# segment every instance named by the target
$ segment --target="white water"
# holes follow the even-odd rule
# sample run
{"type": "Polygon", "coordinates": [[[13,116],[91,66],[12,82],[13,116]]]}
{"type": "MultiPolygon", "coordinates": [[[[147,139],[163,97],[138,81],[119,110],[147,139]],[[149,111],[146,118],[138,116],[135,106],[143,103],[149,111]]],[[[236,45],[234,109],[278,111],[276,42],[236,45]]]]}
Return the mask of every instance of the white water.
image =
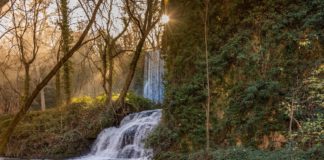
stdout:
{"type": "Polygon", "coordinates": [[[150,110],[128,115],[122,120],[119,128],[113,127],[105,129],[100,133],[95,142],[89,154],[85,156],[75,159],[90,160],[148,160],[152,158],[153,153],[153,149],[146,149],[144,146],[144,140],[148,135],[158,124],[161,118],[161,110],[150,110]]]}
{"type": "Polygon", "coordinates": [[[164,62],[162,58],[161,59],[160,51],[155,51],[151,52],[148,52],[145,57],[145,61],[144,80],[144,97],[150,99],[155,102],[157,103],[161,103],[162,102],[164,97],[163,96],[164,89],[163,84],[164,62]]]}
{"type": "MultiPolygon", "coordinates": [[[[89,160],[148,160],[152,158],[153,154],[153,149],[146,149],[144,146],[144,140],[148,135],[158,124],[161,118],[161,110],[150,110],[132,114],[125,117],[118,128],[114,127],[108,128],[103,130],[99,135],[92,148],[90,153],[87,155],[76,159],[89,160]]],[[[162,103],[163,99],[164,89],[163,84],[164,62],[160,55],[160,51],[156,51],[147,53],[145,57],[144,84],[144,94],[143,96],[157,103],[162,103]]]]}

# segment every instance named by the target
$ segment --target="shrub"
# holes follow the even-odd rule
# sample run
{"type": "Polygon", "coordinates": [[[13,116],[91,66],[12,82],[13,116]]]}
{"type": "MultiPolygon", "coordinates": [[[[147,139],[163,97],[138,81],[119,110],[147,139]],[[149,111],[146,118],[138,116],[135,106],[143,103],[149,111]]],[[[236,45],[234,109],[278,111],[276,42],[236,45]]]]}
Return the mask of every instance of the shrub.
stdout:
{"type": "MultiPolygon", "coordinates": [[[[94,98],[88,96],[73,98],[71,105],[49,109],[43,112],[39,111],[33,111],[29,112],[17,127],[10,140],[6,155],[10,157],[31,158],[51,158],[58,159],[75,156],[79,156],[89,151],[91,144],[95,139],[99,133],[104,128],[110,127],[116,124],[115,113],[110,110],[108,112],[104,104],[106,97],[102,95],[94,98]]],[[[142,110],[154,108],[154,105],[148,100],[132,94],[127,95],[127,103],[129,103],[133,109],[129,112],[143,111],[142,110]]],[[[2,115],[0,118],[0,134],[6,128],[12,119],[12,115],[2,115]]]]}
{"type": "MultiPolygon", "coordinates": [[[[295,149],[291,150],[286,148],[280,150],[270,151],[266,151],[250,148],[235,148],[237,147],[224,149],[211,150],[209,157],[212,160],[284,160],[288,159],[299,160],[320,160],[323,156],[323,145],[316,147],[312,148],[306,151],[295,149]]],[[[158,160],[166,159],[171,160],[192,160],[205,159],[206,155],[204,151],[201,150],[193,153],[189,154],[170,152],[166,152],[160,155],[155,159],[158,160]]]]}

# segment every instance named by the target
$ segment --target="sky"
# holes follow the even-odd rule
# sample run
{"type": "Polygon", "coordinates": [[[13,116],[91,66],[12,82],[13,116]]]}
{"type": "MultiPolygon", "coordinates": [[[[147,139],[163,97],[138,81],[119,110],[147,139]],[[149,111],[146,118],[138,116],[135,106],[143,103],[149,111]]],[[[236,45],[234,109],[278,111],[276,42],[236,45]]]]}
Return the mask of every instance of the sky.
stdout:
{"type": "MultiPolygon", "coordinates": [[[[83,22],[87,21],[87,19],[86,15],[81,7],[77,7],[80,6],[78,0],[69,0],[69,7],[72,11],[69,16],[70,16],[70,26],[73,31],[79,30],[78,29],[79,22],[83,22]]],[[[55,2],[56,1],[51,1],[51,3],[49,7],[46,11],[47,16],[48,15],[52,15],[49,17],[50,25],[50,26],[55,27],[57,24],[58,19],[57,6],[55,2]]],[[[0,36],[7,31],[8,28],[12,25],[11,22],[12,19],[10,14],[5,15],[7,16],[1,18],[0,21],[0,36]]],[[[114,6],[112,12],[113,17],[117,18],[121,16],[121,12],[119,8],[115,5],[119,5],[123,2],[119,0],[114,0],[114,6]]],[[[122,21],[120,20],[116,20],[118,21],[115,21],[116,26],[114,32],[113,30],[111,34],[116,34],[121,31],[122,21]]],[[[97,16],[97,23],[101,25],[104,25],[100,16],[97,16]]],[[[8,5],[10,5],[9,2],[8,5]]]]}

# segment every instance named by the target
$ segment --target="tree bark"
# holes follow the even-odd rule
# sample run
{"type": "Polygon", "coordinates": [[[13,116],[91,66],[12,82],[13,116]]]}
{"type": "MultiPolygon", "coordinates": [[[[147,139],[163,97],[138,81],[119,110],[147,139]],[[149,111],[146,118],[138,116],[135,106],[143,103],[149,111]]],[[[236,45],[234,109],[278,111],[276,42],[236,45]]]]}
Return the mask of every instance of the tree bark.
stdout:
{"type": "Polygon", "coordinates": [[[64,64],[64,63],[68,61],[71,56],[83,45],[83,40],[84,40],[92,25],[95,20],[97,11],[98,11],[99,7],[103,0],[99,0],[95,8],[92,16],[88,24],[77,42],[66,55],[64,55],[62,59],[58,62],[46,76],[36,87],[33,91],[32,93],[26,100],[21,107],[19,111],[15,116],[9,125],[7,129],[2,135],[0,141],[0,155],[4,155],[6,150],[7,145],[10,137],[18,124],[23,118],[26,114],[30,107],[32,103],[39,93],[41,89],[43,89],[48,83],[55,75],[64,64]]]}
{"type": "Polygon", "coordinates": [[[113,58],[111,49],[110,47],[110,51],[108,53],[109,70],[108,73],[109,71],[109,73],[107,81],[108,83],[108,87],[107,102],[108,106],[112,106],[112,91],[113,75],[113,67],[114,63],[113,62],[113,58]]]}
{"type": "Polygon", "coordinates": [[[30,65],[25,63],[24,66],[25,72],[24,87],[24,92],[23,96],[22,100],[23,98],[23,103],[24,103],[29,94],[30,86],[30,76],[29,71],[30,65]]]}
{"type": "Polygon", "coordinates": [[[136,67],[137,67],[137,63],[140,57],[141,51],[142,53],[142,48],[143,48],[146,37],[147,36],[142,36],[137,46],[133,57],[129,67],[129,71],[126,78],[125,83],[117,101],[120,106],[123,107],[124,105],[125,99],[130,86],[135,73],[136,67]]]}
{"type": "Polygon", "coordinates": [[[102,68],[101,74],[102,76],[102,86],[107,97],[108,94],[108,91],[106,85],[107,81],[106,83],[107,79],[106,77],[107,71],[107,43],[106,45],[105,43],[104,48],[101,52],[104,52],[99,56],[101,56],[102,68]]]}
{"type": "MultiPolygon", "coordinates": [[[[56,106],[60,106],[61,104],[62,99],[61,94],[61,70],[60,70],[56,73],[55,78],[55,90],[56,88],[55,92],[56,96],[55,94],[56,98],[55,96],[56,103],[56,106]]],[[[61,49],[61,45],[59,45],[59,48],[58,48],[56,60],[57,60],[56,62],[58,63],[61,57],[61,53],[60,55],[61,49]]]]}
{"type": "MultiPolygon", "coordinates": [[[[45,86],[40,92],[40,98],[41,104],[40,102],[41,106],[41,111],[45,111],[46,109],[46,105],[45,94],[44,89],[45,91],[45,86]]],[[[40,82],[42,80],[41,76],[42,78],[41,74],[40,67],[37,67],[37,71],[40,82]]]]}
{"type": "Polygon", "coordinates": [[[40,92],[41,106],[41,111],[45,111],[46,109],[45,93],[44,90],[46,88],[43,88],[40,92]]]}
{"type": "Polygon", "coordinates": [[[56,73],[55,77],[55,81],[56,95],[56,106],[60,106],[61,104],[61,77],[60,70],[56,73]]]}
{"type": "MultiPolygon", "coordinates": [[[[69,22],[68,17],[68,6],[67,0],[61,0],[61,6],[62,22],[61,26],[62,34],[62,47],[63,55],[67,54],[69,50],[70,38],[69,22]]],[[[64,64],[63,71],[63,79],[65,98],[66,104],[70,104],[71,100],[71,68],[72,66],[70,60],[69,60],[64,64]]]]}

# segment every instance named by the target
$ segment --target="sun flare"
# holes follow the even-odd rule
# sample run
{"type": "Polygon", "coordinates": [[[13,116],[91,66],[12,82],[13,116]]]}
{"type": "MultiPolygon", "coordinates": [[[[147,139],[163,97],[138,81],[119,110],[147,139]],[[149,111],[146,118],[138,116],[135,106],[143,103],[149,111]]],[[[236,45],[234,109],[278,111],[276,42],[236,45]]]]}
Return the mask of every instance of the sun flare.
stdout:
{"type": "Polygon", "coordinates": [[[161,19],[161,23],[164,24],[168,23],[170,20],[169,16],[167,15],[162,15],[161,19]]]}

